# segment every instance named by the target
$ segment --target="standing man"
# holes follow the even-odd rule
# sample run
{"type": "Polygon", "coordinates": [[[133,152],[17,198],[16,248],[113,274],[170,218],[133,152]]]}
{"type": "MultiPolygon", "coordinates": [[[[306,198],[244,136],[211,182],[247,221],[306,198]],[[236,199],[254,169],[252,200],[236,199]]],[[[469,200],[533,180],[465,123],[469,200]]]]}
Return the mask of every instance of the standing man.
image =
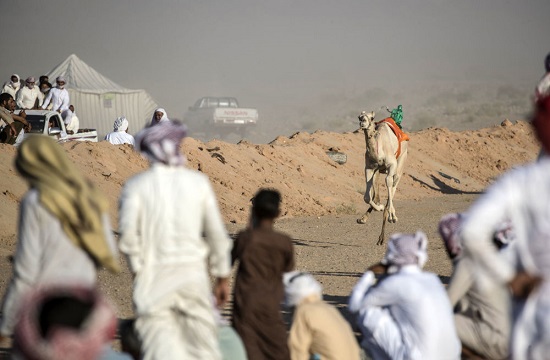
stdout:
{"type": "Polygon", "coordinates": [[[58,76],[56,79],[57,87],[51,89],[49,92],[42,105],[42,109],[46,109],[51,101],[52,105],[52,110],[61,113],[69,108],[70,100],[69,93],[65,87],[66,81],[63,76],[58,76]]]}
{"type": "Polygon", "coordinates": [[[35,84],[35,78],[31,76],[26,79],[25,82],[26,86],[20,88],[16,96],[16,104],[18,108],[23,109],[34,109],[38,107],[43,101],[43,95],[40,90],[35,84]]]}
{"type": "Polygon", "coordinates": [[[98,267],[104,267],[114,272],[119,271],[118,257],[108,215],[108,202],[103,196],[77,169],[69,159],[64,149],[48,136],[31,136],[22,142],[18,149],[15,165],[18,172],[29,185],[29,189],[20,202],[17,247],[14,259],[13,276],[4,297],[0,327],[0,336],[12,335],[23,300],[33,289],[48,285],[58,285],[95,286],[98,267]]]}
{"type": "Polygon", "coordinates": [[[15,98],[16,94],[19,89],[21,85],[20,83],[20,79],[19,75],[15,74],[11,75],[10,81],[4,84],[2,89],[2,93],[8,93],[13,97],[15,98]]]}
{"type": "Polygon", "coordinates": [[[120,250],[127,255],[134,280],[133,298],[136,317],[136,328],[143,343],[143,359],[210,359],[217,360],[221,358],[217,336],[217,326],[212,307],[209,273],[216,279],[214,291],[218,307],[223,307],[229,296],[229,278],[231,270],[231,260],[230,255],[232,243],[226,232],[210,182],[205,175],[185,166],[185,158],[180,152],[180,145],[187,132],[186,125],[167,121],[142,130],[136,137],[136,149],[149,159],[151,165],[149,170],[135,176],[126,182],[121,194],[119,215],[120,250]]]}
{"type": "MultiPolygon", "coordinates": [[[[493,183],[476,201],[469,211],[469,215],[462,226],[460,231],[465,252],[472,258],[476,267],[474,271],[481,269],[488,273],[492,280],[508,287],[514,298],[514,319],[511,342],[512,348],[511,359],[547,359],[550,352],[550,324],[548,317],[550,306],[550,207],[548,206],[550,198],[550,157],[544,156],[539,161],[510,170],[493,183]],[[518,264],[512,263],[501,257],[491,241],[495,226],[505,219],[509,219],[516,230],[515,240],[518,264]]],[[[537,101],[532,125],[545,153],[550,154],[550,95],[537,101]]]]}

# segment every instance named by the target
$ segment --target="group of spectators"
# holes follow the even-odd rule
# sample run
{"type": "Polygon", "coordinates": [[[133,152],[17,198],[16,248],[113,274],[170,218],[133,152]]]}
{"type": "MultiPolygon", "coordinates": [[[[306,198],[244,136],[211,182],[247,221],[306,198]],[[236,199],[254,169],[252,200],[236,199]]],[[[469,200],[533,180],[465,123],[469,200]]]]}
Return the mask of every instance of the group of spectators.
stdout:
{"type": "Polygon", "coordinates": [[[67,133],[72,134],[77,133],[79,129],[79,120],[75,112],[73,105],[70,105],[70,97],[66,87],[66,80],[62,75],[56,78],[56,87],[52,88],[48,76],[44,75],[39,77],[40,84],[36,85],[35,77],[31,76],[26,79],[23,85],[20,78],[17,74],[13,74],[8,82],[3,85],[0,96],[0,143],[14,144],[20,141],[24,131],[30,131],[33,127],[26,119],[26,110],[45,109],[56,111],[60,113],[66,126],[67,133]]]}
{"type": "MultiPolygon", "coordinates": [[[[23,359],[290,359],[297,360],[326,359],[545,359],[550,352],[550,328],[548,324],[550,263],[550,158],[544,155],[536,162],[513,169],[494,182],[465,213],[447,214],[439,221],[439,232],[454,269],[446,289],[437,275],[423,270],[427,257],[428,239],[421,230],[413,234],[396,233],[390,237],[384,258],[370,266],[350,292],[348,309],[353,321],[348,322],[336,308],[324,301],[322,285],[309,273],[296,271],[292,238],[275,230],[275,222],[280,213],[281,194],[275,189],[261,189],[253,196],[249,224],[232,241],[225,228],[212,187],[206,175],[187,167],[180,146],[188,131],[185,125],[169,119],[164,108],[155,111],[151,123],[132,139],[135,149],[150,161],[150,168],[125,181],[119,200],[118,242],[111,229],[106,198],[76,168],[64,151],[51,137],[31,136],[20,144],[15,161],[17,171],[29,183],[29,189],[21,201],[13,275],[3,300],[0,337],[13,336],[13,356],[23,359]],[[119,325],[122,352],[114,351],[110,345],[118,327],[113,307],[97,287],[97,270],[104,268],[116,274],[120,269],[118,250],[126,256],[133,279],[134,320],[119,325]],[[293,312],[290,331],[286,328],[280,306],[283,301],[293,312]],[[231,324],[220,314],[233,293],[231,324]],[[237,266],[232,292],[230,281],[232,267],[237,266]],[[354,329],[362,334],[357,342],[354,329]]],[[[541,92],[536,99],[532,124],[546,154],[550,152],[550,95],[541,92]]],[[[129,123],[123,117],[117,119],[108,140],[121,145],[129,123]]]]}

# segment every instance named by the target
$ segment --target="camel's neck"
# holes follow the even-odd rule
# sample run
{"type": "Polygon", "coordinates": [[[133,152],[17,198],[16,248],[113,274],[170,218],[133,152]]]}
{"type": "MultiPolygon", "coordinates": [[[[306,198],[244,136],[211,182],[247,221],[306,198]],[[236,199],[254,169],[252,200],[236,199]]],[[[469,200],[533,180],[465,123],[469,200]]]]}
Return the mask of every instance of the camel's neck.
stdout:
{"type": "Polygon", "coordinates": [[[362,130],[364,131],[367,153],[374,154],[377,152],[377,146],[376,131],[374,125],[372,125],[367,128],[362,130]]]}

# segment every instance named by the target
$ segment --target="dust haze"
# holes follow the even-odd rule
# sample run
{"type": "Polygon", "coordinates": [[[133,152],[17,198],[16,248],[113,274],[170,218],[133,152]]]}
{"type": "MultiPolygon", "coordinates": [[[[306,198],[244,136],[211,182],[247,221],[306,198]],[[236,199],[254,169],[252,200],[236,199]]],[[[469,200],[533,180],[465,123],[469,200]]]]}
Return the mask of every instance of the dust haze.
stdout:
{"type": "Polygon", "coordinates": [[[362,110],[376,110],[379,119],[386,115],[380,107],[404,105],[404,129],[412,131],[432,126],[444,126],[454,130],[473,129],[498,123],[507,118],[511,120],[524,119],[530,108],[531,94],[544,69],[543,60],[550,48],[548,41],[550,2],[546,0],[523,1],[451,0],[342,1],[314,0],[290,1],[187,1],[101,0],[89,1],[57,0],[0,0],[0,10],[3,15],[0,28],[6,35],[1,43],[6,50],[0,70],[0,81],[6,81],[13,72],[25,77],[45,74],[72,53],[115,82],[125,87],[147,90],[171,118],[182,119],[186,109],[202,96],[234,96],[242,106],[258,108],[260,115],[257,128],[248,135],[251,142],[269,142],[278,135],[314,130],[351,131],[357,127],[356,116],[362,110]]]}

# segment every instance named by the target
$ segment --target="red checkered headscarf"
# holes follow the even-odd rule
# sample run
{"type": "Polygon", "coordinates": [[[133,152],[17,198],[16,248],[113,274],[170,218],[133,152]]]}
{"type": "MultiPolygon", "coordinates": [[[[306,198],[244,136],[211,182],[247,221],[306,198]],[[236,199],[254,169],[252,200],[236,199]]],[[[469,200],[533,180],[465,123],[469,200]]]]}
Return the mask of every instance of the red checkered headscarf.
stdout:
{"type": "Polygon", "coordinates": [[[406,265],[416,265],[422,268],[427,260],[427,236],[422,231],[418,231],[414,234],[405,234],[401,233],[393,234],[389,240],[387,251],[382,263],[389,266],[395,266],[399,268],[406,265]]]}
{"type": "Polygon", "coordinates": [[[460,227],[463,220],[463,215],[459,213],[451,213],[443,216],[439,223],[438,230],[446,248],[447,252],[452,259],[459,258],[462,254],[462,244],[459,235],[458,231],[460,227]]]}
{"type": "Polygon", "coordinates": [[[187,127],[183,124],[171,121],[164,121],[152,126],[148,127],[142,130],[136,135],[135,142],[136,150],[142,153],[152,163],[159,162],[171,166],[180,166],[185,164],[185,157],[181,154],[180,149],[181,142],[187,134],[187,127]]]}

